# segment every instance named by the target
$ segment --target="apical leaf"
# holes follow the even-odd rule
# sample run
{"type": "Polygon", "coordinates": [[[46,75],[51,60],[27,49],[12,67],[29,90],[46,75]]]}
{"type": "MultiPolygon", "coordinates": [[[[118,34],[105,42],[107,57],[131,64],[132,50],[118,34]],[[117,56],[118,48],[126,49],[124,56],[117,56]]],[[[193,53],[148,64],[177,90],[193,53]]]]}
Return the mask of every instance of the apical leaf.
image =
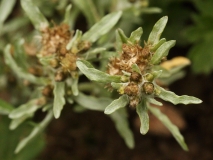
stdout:
{"type": "Polygon", "coordinates": [[[18,145],[15,150],[15,153],[19,153],[25,146],[37,136],[38,136],[38,134],[42,132],[44,129],[49,123],[52,119],[53,116],[51,111],[49,111],[44,120],[36,126],[34,128],[30,134],[30,135],[20,141],[18,145]]]}
{"type": "Polygon", "coordinates": [[[156,45],[159,41],[161,35],[165,27],[168,20],[168,18],[169,17],[165,16],[163,17],[159,20],[157,21],[152,30],[148,38],[148,43],[152,45],[152,46],[156,45]]]}
{"type": "Polygon", "coordinates": [[[75,37],[72,37],[66,47],[67,50],[69,50],[73,47],[76,47],[79,42],[80,42],[82,35],[82,31],[78,30],[76,30],[76,32],[74,36],[75,37]]]}
{"type": "Polygon", "coordinates": [[[141,125],[140,129],[140,133],[144,135],[148,132],[149,128],[149,118],[147,108],[147,104],[146,99],[144,99],[141,101],[142,102],[138,104],[136,108],[136,111],[140,119],[141,125]]]}
{"type": "Polygon", "coordinates": [[[21,5],[24,10],[31,21],[36,29],[39,30],[45,29],[49,24],[47,20],[44,16],[40,11],[38,7],[33,4],[32,0],[21,0],[21,5]]]}
{"type": "Polygon", "coordinates": [[[83,33],[82,39],[86,41],[89,41],[93,43],[100,37],[110,31],[115,25],[118,21],[121,16],[122,12],[120,11],[116,12],[114,12],[109,14],[104,17],[98,22],[94,25],[84,34],[83,33]]]}
{"type": "Polygon", "coordinates": [[[149,110],[165,125],[172,134],[177,141],[184,150],[187,151],[188,149],[188,148],[184,140],[184,139],[179,130],[169,119],[166,115],[165,115],[157,108],[149,106],[149,110]]]}
{"type": "Polygon", "coordinates": [[[73,99],[81,106],[87,109],[93,110],[102,111],[110,104],[112,100],[108,98],[101,97],[97,98],[93,96],[88,96],[82,93],[79,93],[78,96],[74,96],[73,99]]]}
{"type": "Polygon", "coordinates": [[[131,64],[133,65],[131,66],[133,71],[137,72],[137,73],[141,74],[141,70],[140,69],[136,63],[133,63],[135,64],[131,64]]]}
{"type": "Polygon", "coordinates": [[[166,42],[166,40],[167,39],[163,38],[161,39],[160,39],[158,43],[155,45],[151,47],[153,48],[150,49],[152,52],[157,50],[162,44],[166,42]]]}
{"type": "Polygon", "coordinates": [[[148,102],[155,105],[160,106],[164,105],[163,104],[155,99],[153,98],[147,98],[148,102]]]}
{"type": "Polygon", "coordinates": [[[113,76],[106,73],[98,70],[94,68],[93,67],[90,63],[84,60],[77,60],[76,65],[77,63],[77,66],[84,75],[89,79],[93,81],[103,82],[104,83],[117,82],[121,82],[121,80],[120,76],[113,76]]]}
{"type": "Polygon", "coordinates": [[[1,99],[0,100],[0,114],[6,115],[10,113],[14,108],[14,107],[5,101],[1,99]]]}
{"type": "Polygon", "coordinates": [[[106,114],[110,114],[121,108],[125,107],[129,102],[129,99],[127,95],[123,95],[121,96],[117,99],[111,102],[106,108],[104,112],[106,114]]]}
{"type": "Polygon", "coordinates": [[[33,113],[40,108],[43,104],[38,102],[41,100],[39,99],[33,99],[26,103],[21,105],[10,112],[9,117],[9,118],[13,119],[20,118],[23,116],[28,115],[33,113]]]}
{"type": "Polygon", "coordinates": [[[127,116],[126,110],[123,108],[124,109],[120,109],[111,114],[110,113],[110,118],[114,121],[115,125],[116,128],[119,133],[124,140],[126,144],[130,149],[134,148],[134,139],[133,134],[130,128],[129,127],[127,116]]]}
{"type": "Polygon", "coordinates": [[[158,90],[159,94],[157,96],[166,101],[168,101],[176,105],[177,104],[181,103],[186,105],[187,104],[198,104],[202,102],[203,101],[195,97],[191,96],[184,95],[180,96],[176,95],[174,92],[168,91],[163,88],[159,86],[155,85],[155,88],[158,90]]]}
{"type": "Polygon", "coordinates": [[[11,46],[12,45],[7,45],[5,48],[4,53],[5,61],[8,66],[10,66],[10,67],[18,77],[25,79],[33,83],[38,84],[44,84],[42,85],[46,84],[46,82],[47,80],[43,78],[38,78],[33,75],[28,73],[18,66],[12,56],[10,52],[11,46]]]}
{"type": "MultiPolygon", "coordinates": [[[[119,40],[123,43],[127,43],[128,39],[128,38],[125,34],[122,29],[118,28],[120,29],[117,29],[118,36],[119,40]]],[[[117,40],[117,39],[116,38],[116,40],[117,40]]]]}
{"type": "Polygon", "coordinates": [[[71,20],[70,22],[71,16],[71,11],[72,5],[71,4],[67,6],[66,9],[64,17],[64,21],[62,21],[66,24],[70,25],[71,20]]]}
{"type": "Polygon", "coordinates": [[[128,39],[128,43],[129,42],[133,44],[138,44],[142,35],[143,31],[142,27],[139,27],[137,30],[133,31],[128,39]]]}
{"type": "Polygon", "coordinates": [[[53,112],[54,116],[56,119],[60,117],[61,112],[65,103],[65,97],[64,99],[65,91],[65,83],[63,82],[55,82],[54,91],[53,89],[54,97],[53,108],[53,112]]]}
{"type": "Polygon", "coordinates": [[[175,45],[176,41],[174,40],[170,40],[170,41],[163,43],[156,51],[152,57],[150,62],[153,64],[158,64],[161,60],[162,58],[167,56],[169,52],[170,49],[175,45]]]}

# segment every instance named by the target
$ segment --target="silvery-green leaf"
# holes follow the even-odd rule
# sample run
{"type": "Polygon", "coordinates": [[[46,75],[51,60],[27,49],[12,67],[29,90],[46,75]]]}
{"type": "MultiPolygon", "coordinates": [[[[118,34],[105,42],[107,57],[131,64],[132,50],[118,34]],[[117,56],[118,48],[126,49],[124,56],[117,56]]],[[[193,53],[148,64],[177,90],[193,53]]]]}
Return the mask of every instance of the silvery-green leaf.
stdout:
{"type": "Polygon", "coordinates": [[[131,64],[133,65],[131,66],[133,71],[137,72],[137,73],[141,74],[141,70],[140,69],[136,63],[133,63],[135,64],[131,64]]]}
{"type": "Polygon", "coordinates": [[[28,143],[32,140],[40,133],[44,130],[44,129],[49,123],[52,119],[53,116],[51,111],[49,111],[49,112],[46,116],[44,120],[36,126],[34,128],[30,134],[31,135],[29,135],[25,138],[20,141],[15,150],[15,153],[19,153],[28,143]]]}
{"type": "Polygon", "coordinates": [[[114,121],[115,125],[116,128],[118,132],[124,140],[126,144],[130,149],[134,148],[134,139],[133,134],[130,128],[129,127],[127,116],[126,110],[123,108],[124,109],[120,109],[115,112],[111,114],[110,113],[110,118],[114,121]]]}
{"type": "Polygon", "coordinates": [[[148,132],[149,128],[149,117],[147,109],[147,104],[146,99],[144,99],[141,101],[142,102],[138,104],[136,108],[136,111],[139,117],[141,124],[140,129],[140,133],[144,135],[148,132]]]}
{"type": "Polygon", "coordinates": [[[75,75],[75,77],[72,77],[72,81],[71,85],[72,91],[74,96],[77,96],[79,92],[78,87],[78,79],[79,79],[78,75],[75,75]]]}
{"type": "Polygon", "coordinates": [[[78,30],[76,30],[76,32],[74,36],[75,37],[72,37],[66,47],[67,50],[70,50],[71,48],[75,46],[75,48],[80,41],[82,36],[82,31],[78,30]]]}
{"type": "Polygon", "coordinates": [[[71,4],[67,6],[66,9],[64,17],[64,22],[63,20],[64,23],[69,25],[70,23],[71,15],[71,11],[72,5],[71,4]]]}
{"type": "Polygon", "coordinates": [[[184,150],[187,151],[188,149],[188,148],[184,140],[184,139],[179,130],[169,119],[166,115],[165,115],[157,108],[149,106],[149,110],[165,125],[172,134],[177,141],[184,150]]]}
{"type": "Polygon", "coordinates": [[[107,60],[113,57],[116,57],[118,54],[118,52],[112,51],[104,51],[104,53],[103,51],[101,55],[100,53],[100,59],[107,59],[107,60]]]}
{"type": "Polygon", "coordinates": [[[4,55],[5,61],[8,66],[10,66],[10,67],[19,78],[22,78],[27,80],[33,83],[38,84],[46,84],[46,82],[47,80],[43,78],[38,78],[33,75],[28,73],[18,66],[14,59],[13,58],[10,52],[11,46],[12,45],[7,45],[4,51],[4,55]]]}
{"type": "Polygon", "coordinates": [[[4,22],[7,18],[11,12],[15,4],[16,0],[2,0],[0,4],[0,33],[2,30],[2,26],[4,22]]]}
{"type": "Polygon", "coordinates": [[[98,22],[90,28],[87,32],[83,34],[82,39],[88,41],[92,42],[92,43],[96,41],[97,41],[97,39],[111,30],[115,25],[118,21],[122,14],[122,12],[120,11],[118,12],[114,12],[109,14],[104,17],[98,22]]]}
{"type": "Polygon", "coordinates": [[[164,85],[168,86],[174,82],[184,77],[185,77],[186,73],[185,71],[180,71],[176,73],[175,73],[170,76],[166,78],[160,78],[160,82],[164,85]]]}
{"type": "Polygon", "coordinates": [[[176,105],[177,104],[181,103],[182,104],[198,104],[202,102],[201,100],[195,97],[186,95],[179,96],[174,93],[175,92],[168,91],[163,88],[159,86],[155,85],[156,89],[157,89],[159,94],[157,96],[162,99],[166,101],[168,101],[176,105]]]}
{"type": "Polygon", "coordinates": [[[74,96],[73,99],[81,106],[87,109],[101,111],[103,111],[106,107],[107,106],[111,103],[112,100],[108,98],[101,97],[97,98],[92,96],[88,96],[82,93],[79,93],[78,96],[74,96]]]}
{"type": "Polygon", "coordinates": [[[113,76],[106,73],[98,70],[94,68],[93,67],[90,63],[84,60],[79,60],[76,62],[77,66],[84,75],[89,79],[93,81],[104,82],[102,83],[117,82],[121,82],[121,80],[120,76],[113,76]]]}
{"type": "Polygon", "coordinates": [[[88,51],[85,53],[84,52],[85,59],[87,59],[88,60],[97,58],[97,55],[107,50],[105,49],[107,48],[94,48],[96,49],[92,49],[88,51]]]}
{"type": "Polygon", "coordinates": [[[26,114],[18,118],[12,119],[12,120],[9,127],[11,129],[9,130],[14,130],[15,129],[27,119],[33,116],[33,113],[29,114],[26,114]]]}
{"type": "Polygon", "coordinates": [[[150,64],[158,64],[161,60],[162,58],[167,56],[170,49],[175,45],[176,41],[174,40],[170,40],[170,41],[163,43],[156,51],[152,57],[150,62],[152,63],[150,64]]]}
{"type": "Polygon", "coordinates": [[[86,18],[90,26],[94,24],[100,20],[100,17],[95,5],[93,1],[91,0],[73,0],[73,3],[79,8],[86,18]]]}
{"type": "Polygon", "coordinates": [[[141,8],[141,13],[150,14],[157,13],[161,13],[162,11],[162,9],[155,7],[147,7],[142,9],[141,8]]]}
{"type": "Polygon", "coordinates": [[[159,42],[160,37],[165,27],[168,20],[168,18],[169,17],[165,16],[163,17],[159,20],[157,21],[152,30],[148,38],[148,44],[155,45],[159,42]]]}
{"type": "Polygon", "coordinates": [[[119,28],[120,29],[117,29],[118,34],[120,38],[120,41],[123,43],[127,43],[128,39],[128,38],[123,31],[123,30],[119,28]]]}
{"type": "Polygon", "coordinates": [[[129,102],[129,99],[127,95],[123,95],[121,96],[117,99],[111,102],[105,109],[104,113],[106,114],[110,114],[121,108],[125,107],[129,102]]]}
{"type": "Polygon", "coordinates": [[[19,118],[25,115],[28,115],[33,113],[37,110],[42,106],[42,103],[39,103],[40,99],[33,99],[26,103],[21,105],[10,112],[9,117],[9,118],[14,119],[19,118]]]}
{"type": "Polygon", "coordinates": [[[112,82],[111,85],[114,89],[118,89],[123,86],[129,84],[127,83],[118,83],[112,82]]]}
{"type": "Polygon", "coordinates": [[[14,108],[14,107],[5,101],[1,99],[0,100],[0,114],[6,115],[10,113],[14,108]]]}
{"type": "Polygon", "coordinates": [[[153,47],[149,50],[153,51],[156,51],[162,44],[166,42],[166,40],[167,39],[163,38],[161,39],[160,39],[158,43],[156,45],[152,46],[153,47]]]}
{"type": "Polygon", "coordinates": [[[41,30],[47,27],[48,27],[49,24],[47,20],[44,16],[40,11],[38,7],[33,4],[32,0],[21,0],[21,5],[23,9],[24,10],[31,21],[36,29],[39,30],[41,30]]]}
{"type": "Polygon", "coordinates": [[[142,35],[143,31],[142,27],[139,27],[137,30],[133,31],[128,39],[128,43],[129,42],[133,44],[138,44],[138,42],[139,42],[142,35]]]}
{"type": "Polygon", "coordinates": [[[42,107],[42,112],[45,112],[52,108],[52,104],[47,104],[42,107]]]}
{"type": "Polygon", "coordinates": [[[65,97],[64,99],[65,91],[65,83],[63,82],[55,82],[53,93],[54,93],[53,111],[54,116],[56,119],[59,118],[64,105],[65,105],[65,97]]]}
{"type": "Polygon", "coordinates": [[[153,98],[147,98],[148,102],[155,105],[160,106],[164,105],[163,104],[155,99],[153,98]]]}

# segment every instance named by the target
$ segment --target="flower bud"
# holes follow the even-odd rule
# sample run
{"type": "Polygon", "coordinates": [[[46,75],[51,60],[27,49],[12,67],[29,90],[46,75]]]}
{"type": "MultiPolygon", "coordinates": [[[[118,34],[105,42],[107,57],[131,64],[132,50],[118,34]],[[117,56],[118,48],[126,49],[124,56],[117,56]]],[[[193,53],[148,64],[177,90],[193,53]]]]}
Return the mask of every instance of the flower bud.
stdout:
{"type": "Polygon", "coordinates": [[[145,82],[142,87],[143,87],[143,90],[146,94],[151,95],[154,91],[154,85],[153,84],[149,82],[145,82]]]}

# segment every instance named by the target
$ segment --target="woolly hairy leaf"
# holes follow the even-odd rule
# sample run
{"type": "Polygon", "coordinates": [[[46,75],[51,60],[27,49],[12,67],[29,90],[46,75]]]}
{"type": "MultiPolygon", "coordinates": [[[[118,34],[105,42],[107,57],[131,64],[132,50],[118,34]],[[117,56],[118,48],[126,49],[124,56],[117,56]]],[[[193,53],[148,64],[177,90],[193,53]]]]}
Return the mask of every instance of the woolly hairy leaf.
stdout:
{"type": "Polygon", "coordinates": [[[151,63],[154,64],[158,64],[160,62],[162,58],[168,55],[170,49],[175,45],[176,41],[174,40],[170,40],[170,41],[163,43],[156,51],[151,59],[151,63]]]}
{"type": "Polygon", "coordinates": [[[117,99],[111,102],[106,108],[104,112],[106,114],[110,114],[121,108],[125,107],[129,102],[128,96],[127,95],[123,95],[121,96],[117,99]]]}
{"type": "Polygon", "coordinates": [[[94,68],[93,67],[90,63],[84,60],[79,60],[76,62],[77,66],[84,75],[89,79],[93,81],[104,82],[104,83],[115,82],[121,82],[120,77],[121,76],[113,76],[106,73],[98,70],[94,68]]]}
{"type": "Polygon", "coordinates": [[[157,108],[149,106],[149,110],[165,125],[172,134],[177,141],[183,149],[187,151],[188,149],[188,148],[184,140],[184,139],[179,130],[169,119],[166,115],[165,115],[157,108]]]}
{"type": "Polygon", "coordinates": [[[139,42],[142,35],[143,31],[142,27],[139,27],[137,30],[133,31],[128,39],[129,42],[135,44],[137,44],[139,42]]]}
{"type": "Polygon", "coordinates": [[[54,116],[56,119],[60,117],[61,112],[65,103],[65,97],[64,99],[65,91],[65,83],[63,82],[55,82],[54,91],[53,89],[54,97],[53,108],[53,112],[54,116]]]}
{"type": "Polygon", "coordinates": [[[93,42],[97,41],[97,39],[111,30],[115,25],[118,21],[121,16],[122,12],[120,11],[118,12],[114,12],[109,14],[104,17],[98,22],[89,29],[82,37],[83,40],[89,41],[93,43],[93,42]]]}
{"type": "Polygon", "coordinates": [[[145,99],[143,99],[142,102],[137,105],[136,110],[137,113],[140,119],[141,125],[140,129],[140,133],[144,135],[148,132],[149,128],[149,118],[147,110],[147,103],[145,99]]]}
{"type": "Polygon", "coordinates": [[[11,129],[9,130],[14,130],[15,129],[27,119],[33,116],[33,113],[29,114],[26,114],[18,118],[12,119],[12,120],[9,127],[11,129]]]}
{"type": "Polygon", "coordinates": [[[137,72],[137,73],[141,74],[141,70],[140,69],[136,63],[133,63],[135,64],[131,64],[133,65],[131,66],[133,71],[137,72]]]}
{"type": "Polygon", "coordinates": [[[163,38],[159,40],[160,41],[149,50],[153,51],[156,51],[162,44],[166,42],[166,40],[167,39],[163,38]]]}
{"type": "Polygon", "coordinates": [[[157,96],[166,101],[168,101],[176,105],[177,104],[181,103],[186,105],[187,104],[198,104],[202,102],[203,101],[195,97],[191,96],[184,95],[180,96],[176,95],[174,92],[168,91],[164,89],[163,88],[156,85],[155,86],[159,93],[157,96]]]}
{"type": "Polygon", "coordinates": [[[21,0],[21,5],[24,10],[31,21],[36,29],[39,30],[41,30],[49,26],[47,19],[44,16],[40,11],[38,7],[33,4],[32,0],[21,0]]]}
{"type": "Polygon", "coordinates": [[[168,20],[168,18],[169,17],[165,16],[163,17],[159,20],[157,21],[152,30],[148,38],[148,43],[152,45],[152,46],[156,45],[159,41],[161,35],[165,27],[168,20]]]}
{"type": "Polygon", "coordinates": [[[75,46],[80,42],[82,35],[82,31],[78,30],[76,30],[76,32],[74,36],[75,37],[72,37],[66,47],[67,50],[69,50],[74,46],[75,46]]]}

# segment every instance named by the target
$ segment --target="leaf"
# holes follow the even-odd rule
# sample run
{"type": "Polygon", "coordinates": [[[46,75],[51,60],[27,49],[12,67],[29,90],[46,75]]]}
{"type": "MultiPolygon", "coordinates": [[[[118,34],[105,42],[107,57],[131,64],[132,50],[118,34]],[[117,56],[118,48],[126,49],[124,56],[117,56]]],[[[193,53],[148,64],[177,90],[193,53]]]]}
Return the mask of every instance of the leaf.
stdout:
{"type": "Polygon", "coordinates": [[[6,115],[10,113],[14,108],[14,107],[5,101],[1,99],[0,100],[0,114],[6,115]]]}
{"type": "Polygon", "coordinates": [[[158,64],[161,60],[162,58],[167,56],[170,49],[175,45],[176,41],[174,40],[170,40],[170,41],[163,43],[156,51],[152,57],[150,62],[152,63],[150,64],[158,64]]]}
{"type": "Polygon", "coordinates": [[[84,52],[85,59],[87,59],[88,60],[97,58],[98,54],[102,53],[102,52],[106,51],[106,48],[94,48],[96,49],[92,49],[88,51],[85,53],[84,52]]]}
{"type": "Polygon", "coordinates": [[[179,96],[174,93],[170,91],[168,91],[159,86],[155,85],[155,88],[158,90],[159,94],[157,94],[157,96],[166,101],[168,101],[176,105],[177,104],[181,103],[186,105],[187,104],[198,104],[202,102],[203,101],[195,97],[185,95],[179,96]]]}
{"type": "Polygon", "coordinates": [[[64,19],[63,23],[70,25],[71,14],[71,10],[72,6],[71,4],[67,6],[65,12],[64,19]]]}
{"type": "Polygon", "coordinates": [[[166,40],[167,39],[163,38],[159,40],[160,41],[149,50],[153,51],[156,51],[162,44],[166,42],[166,40]]]}
{"type": "Polygon", "coordinates": [[[157,108],[149,106],[149,110],[165,125],[172,134],[177,141],[180,145],[185,151],[188,151],[188,148],[184,140],[184,139],[179,130],[168,118],[166,115],[165,115],[157,108]]]}
{"type": "Polygon", "coordinates": [[[45,85],[47,80],[43,78],[38,78],[33,75],[28,73],[18,66],[15,61],[11,55],[10,51],[11,47],[11,45],[7,45],[4,50],[4,55],[5,61],[8,66],[10,66],[10,67],[18,77],[25,79],[33,83],[37,84],[41,84],[45,85]]]}
{"type": "Polygon", "coordinates": [[[120,109],[115,112],[111,114],[110,113],[110,118],[114,121],[115,125],[116,128],[121,137],[123,138],[126,144],[130,149],[134,148],[134,139],[133,134],[130,128],[129,127],[127,116],[127,113],[125,109],[123,108],[124,109],[120,109]]]}
{"type": "Polygon", "coordinates": [[[78,82],[79,76],[77,75],[74,76],[76,77],[72,77],[72,82],[71,86],[72,90],[74,96],[77,96],[79,92],[78,87],[78,82]]]}
{"type": "Polygon", "coordinates": [[[60,117],[61,112],[65,103],[65,97],[64,99],[65,91],[65,83],[63,82],[55,82],[54,90],[53,91],[54,95],[53,108],[53,112],[54,116],[56,119],[60,117]]]}
{"type": "Polygon", "coordinates": [[[15,129],[22,123],[27,119],[33,116],[35,114],[32,113],[30,114],[26,114],[18,118],[12,119],[12,120],[9,127],[11,129],[9,130],[14,130],[15,129]]]}
{"type": "Polygon", "coordinates": [[[163,17],[159,20],[157,21],[152,30],[148,38],[148,44],[151,44],[152,46],[156,45],[159,41],[161,35],[165,27],[168,20],[168,18],[169,17],[165,16],[163,17]]]}
{"type": "Polygon", "coordinates": [[[77,60],[76,65],[77,63],[77,66],[84,75],[89,79],[93,81],[96,81],[106,83],[117,82],[121,82],[121,80],[120,76],[113,76],[106,73],[98,70],[94,68],[93,67],[90,63],[84,60],[77,60]]]}
{"type": "Polygon", "coordinates": [[[82,36],[82,31],[78,30],[76,30],[75,36],[71,38],[69,42],[66,47],[67,50],[69,50],[73,47],[76,47],[77,49],[77,45],[80,41],[82,36]]]}
{"type": "Polygon", "coordinates": [[[118,21],[121,16],[122,12],[120,11],[118,12],[114,12],[109,14],[104,17],[98,22],[94,25],[85,33],[84,34],[82,37],[83,40],[89,41],[93,43],[100,37],[110,31],[115,25],[118,21]]]}
{"type": "Polygon", "coordinates": [[[121,108],[125,107],[129,102],[129,99],[127,95],[123,95],[121,96],[117,99],[111,102],[106,108],[104,112],[106,114],[110,114],[121,108]]]}
{"type": "Polygon", "coordinates": [[[127,43],[128,39],[126,35],[125,34],[122,29],[118,28],[120,29],[117,29],[118,34],[122,43],[127,43]]]}
{"type": "Polygon", "coordinates": [[[33,4],[32,0],[21,0],[21,5],[23,9],[24,10],[31,21],[36,29],[40,31],[41,30],[46,28],[50,25],[49,24],[47,20],[44,16],[40,11],[38,7],[33,4]]]}
{"type": "Polygon", "coordinates": [[[0,33],[2,30],[2,26],[4,22],[12,11],[13,8],[15,4],[16,0],[2,0],[0,6],[0,33]]]}
{"type": "Polygon", "coordinates": [[[137,72],[137,73],[141,74],[141,70],[140,69],[136,63],[133,63],[135,64],[131,64],[133,65],[131,66],[133,71],[137,72]]]}
{"type": "Polygon", "coordinates": [[[95,5],[92,0],[73,0],[73,2],[82,12],[86,18],[90,26],[94,24],[99,21],[100,17],[95,5]]]}
{"type": "Polygon", "coordinates": [[[136,110],[137,113],[140,119],[141,125],[140,129],[140,133],[144,135],[148,132],[149,128],[149,118],[147,110],[147,103],[145,99],[143,99],[142,102],[137,105],[136,110]]]}
{"type": "Polygon", "coordinates": [[[138,44],[142,35],[143,31],[142,27],[139,27],[137,30],[133,31],[128,39],[128,43],[129,42],[133,44],[138,44]]]}
{"type": "Polygon", "coordinates": [[[147,98],[148,102],[155,105],[160,106],[164,105],[163,104],[155,99],[153,98],[147,98]]]}
{"type": "Polygon", "coordinates": [[[82,93],[79,93],[78,96],[74,96],[73,98],[78,104],[87,109],[93,110],[102,111],[110,104],[112,100],[109,98],[100,97],[98,98],[92,96],[88,96],[82,93]]]}
{"type": "Polygon", "coordinates": [[[37,110],[44,104],[40,103],[39,104],[40,99],[33,99],[26,103],[21,105],[10,112],[9,117],[9,118],[13,119],[20,118],[23,116],[27,115],[32,114],[37,110]]]}
{"type": "Polygon", "coordinates": [[[46,116],[44,120],[36,126],[34,128],[30,134],[30,135],[20,141],[15,150],[15,153],[18,153],[31,141],[40,133],[42,132],[47,125],[51,121],[53,116],[51,111],[49,111],[49,112],[46,116]]]}

